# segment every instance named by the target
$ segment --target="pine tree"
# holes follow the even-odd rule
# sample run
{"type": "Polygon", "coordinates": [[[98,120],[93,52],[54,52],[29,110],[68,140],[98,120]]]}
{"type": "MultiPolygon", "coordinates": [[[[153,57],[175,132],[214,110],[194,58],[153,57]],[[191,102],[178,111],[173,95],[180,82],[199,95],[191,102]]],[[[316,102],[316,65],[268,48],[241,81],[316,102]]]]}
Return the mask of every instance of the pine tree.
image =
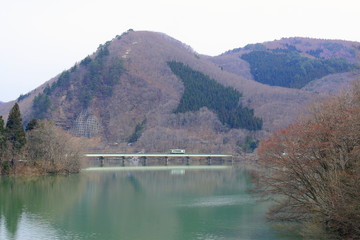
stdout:
{"type": "Polygon", "coordinates": [[[1,162],[5,148],[6,140],[5,134],[4,121],[1,115],[0,117],[0,168],[1,166],[1,162]]]}
{"type": "Polygon", "coordinates": [[[7,119],[6,128],[5,130],[7,141],[8,139],[12,146],[15,151],[19,151],[26,143],[26,138],[24,129],[22,123],[21,115],[19,107],[17,103],[15,103],[9,114],[8,121],[7,119]]]}
{"type": "Polygon", "coordinates": [[[171,61],[173,62],[168,62],[168,65],[175,75],[176,75],[183,81],[185,89],[182,97],[178,106],[174,111],[174,113],[180,113],[190,111],[198,111],[201,107],[205,107],[217,114],[220,121],[226,126],[230,128],[241,128],[251,130],[260,130],[262,127],[262,119],[255,116],[253,110],[243,106],[239,101],[242,96],[240,92],[230,87],[225,87],[208,76],[192,69],[188,66],[180,62],[171,61]]]}
{"type": "Polygon", "coordinates": [[[0,146],[4,141],[5,143],[5,134],[4,121],[2,116],[0,116],[0,146]]]}
{"type": "Polygon", "coordinates": [[[30,131],[38,127],[38,120],[34,118],[26,125],[26,127],[25,131],[30,131]]]}

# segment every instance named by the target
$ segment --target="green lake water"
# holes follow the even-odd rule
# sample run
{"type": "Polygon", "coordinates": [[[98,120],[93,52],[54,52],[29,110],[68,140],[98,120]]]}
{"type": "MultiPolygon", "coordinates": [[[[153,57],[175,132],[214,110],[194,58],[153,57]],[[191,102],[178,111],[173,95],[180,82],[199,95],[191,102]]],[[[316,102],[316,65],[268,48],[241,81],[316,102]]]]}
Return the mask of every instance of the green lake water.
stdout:
{"type": "Polygon", "coordinates": [[[137,168],[90,169],[77,175],[61,176],[5,177],[0,178],[0,239],[5,240],[20,239],[39,240],[44,239],[89,240],[93,239],[106,240],[219,240],[247,239],[251,240],[276,239],[301,239],[291,230],[269,223],[265,216],[269,203],[257,201],[256,197],[248,191],[252,188],[250,176],[246,170],[229,168],[152,168],[148,170],[137,168]]]}

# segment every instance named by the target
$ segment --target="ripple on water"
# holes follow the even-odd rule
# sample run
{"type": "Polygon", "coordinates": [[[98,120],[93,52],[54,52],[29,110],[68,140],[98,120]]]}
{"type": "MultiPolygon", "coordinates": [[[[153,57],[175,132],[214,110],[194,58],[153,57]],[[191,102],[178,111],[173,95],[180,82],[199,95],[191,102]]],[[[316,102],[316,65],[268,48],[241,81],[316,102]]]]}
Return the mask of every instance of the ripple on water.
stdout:
{"type": "Polygon", "coordinates": [[[239,205],[254,204],[255,201],[253,197],[249,196],[233,195],[226,195],[224,196],[216,196],[212,197],[200,198],[195,199],[188,203],[179,205],[182,207],[187,207],[191,208],[194,207],[213,207],[230,206],[239,205]]]}

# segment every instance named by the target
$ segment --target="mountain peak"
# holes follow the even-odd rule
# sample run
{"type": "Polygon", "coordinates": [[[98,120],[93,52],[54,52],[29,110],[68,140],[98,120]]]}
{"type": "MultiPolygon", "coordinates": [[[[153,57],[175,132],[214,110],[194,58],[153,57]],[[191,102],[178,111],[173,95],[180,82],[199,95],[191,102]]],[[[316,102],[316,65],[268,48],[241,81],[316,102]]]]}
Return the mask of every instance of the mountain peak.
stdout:
{"type": "MultiPolygon", "coordinates": [[[[229,53],[213,58],[197,54],[187,45],[163,33],[130,30],[99,46],[96,51],[75,65],[18,100],[24,120],[29,121],[32,117],[52,120],[56,124],[78,136],[101,139],[104,147],[114,148],[114,151],[135,151],[143,149],[147,151],[165,152],[172,148],[183,148],[193,152],[240,152],[239,146],[246,139],[264,136],[269,132],[285,126],[293,121],[306,104],[318,95],[313,92],[265,85],[254,81],[248,63],[240,58],[242,54],[249,53],[251,48],[229,53]],[[225,92],[231,93],[227,101],[233,96],[232,108],[215,103],[220,96],[215,96],[217,91],[202,89],[204,84],[195,89],[188,91],[192,86],[201,82],[208,82],[225,92]],[[240,112],[262,123],[263,131],[258,127],[249,127],[252,131],[232,127],[240,125],[240,112]],[[190,73],[192,77],[186,78],[186,84],[169,66],[169,62],[175,62],[184,67],[182,71],[190,73]],[[190,92],[203,95],[191,99],[191,104],[197,104],[199,107],[188,107],[185,95],[190,92]],[[183,106],[187,106],[184,111],[176,111],[182,101],[183,106]],[[230,109],[234,110],[232,114],[225,113],[230,109]],[[237,71],[230,71],[232,66],[237,71]]],[[[0,106],[0,113],[6,115],[9,103],[0,106]]],[[[285,41],[277,46],[286,47],[290,42],[285,41]]],[[[270,43],[264,49],[269,49],[270,43]]]]}

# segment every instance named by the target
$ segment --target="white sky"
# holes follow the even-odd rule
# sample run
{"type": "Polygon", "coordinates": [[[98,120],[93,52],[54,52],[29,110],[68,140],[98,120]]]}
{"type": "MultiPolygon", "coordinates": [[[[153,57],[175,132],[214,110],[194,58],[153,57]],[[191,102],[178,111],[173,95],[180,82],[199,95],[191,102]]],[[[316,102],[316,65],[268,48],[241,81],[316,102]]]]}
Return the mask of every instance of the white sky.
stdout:
{"type": "Polygon", "coordinates": [[[95,51],[99,45],[130,29],[163,32],[189,45],[198,53],[210,55],[217,55],[228,50],[249,44],[296,36],[329,39],[340,39],[356,41],[360,41],[360,0],[217,0],[71,0],[0,0],[0,101],[8,101],[16,99],[20,94],[25,94],[95,51]]]}

